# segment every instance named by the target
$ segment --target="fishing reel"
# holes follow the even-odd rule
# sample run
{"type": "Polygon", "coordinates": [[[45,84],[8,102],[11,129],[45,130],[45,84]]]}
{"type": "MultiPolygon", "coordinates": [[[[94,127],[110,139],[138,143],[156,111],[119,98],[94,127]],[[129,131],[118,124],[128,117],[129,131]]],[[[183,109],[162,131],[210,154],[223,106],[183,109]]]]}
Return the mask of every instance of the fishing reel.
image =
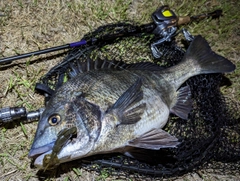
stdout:
{"type": "Polygon", "coordinates": [[[25,121],[31,122],[39,119],[41,115],[44,110],[44,108],[41,108],[35,111],[33,111],[27,112],[25,107],[5,107],[0,109],[0,123],[6,123],[11,122],[15,120],[22,119],[25,121]]]}
{"type": "Polygon", "coordinates": [[[195,38],[190,33],[190,32],[185,29],[184,28],[177,32],[178,28],[178,26],[189,23],[193,21],[198,21],[202,19],[211,17],[212,19],[216,19],[222,16],[222,10],[219,9],[212,12],[193,16],[176,16],[176,14],[170,9],[168,5],[164,5],[166,6],[162,6],[158,9],[152,14],[152,20],[156,27],[155,28],[152,32],[159,39],[151,44],[151,48],[152,54],[155,59],[158,59],[162,57],[162,53],[158,50],[157,46],[158,46],[163,43],[172,41],[172,38],[176,36],[177,34],[182,33],[187,41],[190,42],[195,38]]]}
{"type": "MultiPolygon", "coordinates": [[[[173,40],[171,39],[178,34],[177,31],[177,25],[185,23],[190,22],[190,17],[177,17],[175,13],[170,9],[168,5],[165,5],[156,10],[152,15],[152,19],[154,23],[156,26],[152,33],[157,37],[160,37],[160,39],[156,41],[151,44],[151,48],[152,54],[154,58],[159,59],[162,55],[162,53],[158,50],[157,46],[167,41],[169,42],[173,40]]],[[[182,29],[182,31],[186,39],[186,40],[191,41],[195,38],[185,29],[182,29]]]]}
{"type": "Polygon", "coordinates": [[[160,36],[159,35],[164,37],[167,36],[173,32],[177,31],[176,30],[176,29],[178,18],[175,13],[171,10],[170,10],[169,6],[165,5],[167,6],[163,6],[156,10],[152,15],[152,19],[156,26],[156,27],[152,33],[158,36],[160,36]]]}

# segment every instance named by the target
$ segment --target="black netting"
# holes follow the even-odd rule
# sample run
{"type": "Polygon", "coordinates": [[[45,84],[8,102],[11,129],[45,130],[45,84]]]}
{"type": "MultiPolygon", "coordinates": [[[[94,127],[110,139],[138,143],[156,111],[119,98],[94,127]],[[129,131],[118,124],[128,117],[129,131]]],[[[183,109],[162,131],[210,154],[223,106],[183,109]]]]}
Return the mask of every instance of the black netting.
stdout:
{"type": "MultiPolygon", "coordinates": [[[[182,142],[177,149],[162,149],[158,151],[148,150],[144,150],[151,161],[147,163],[140,160],[136,160],[120,155],[99,155],[84,159],[79,162],[86,169],[99,171],[106,170],[109,174],[126,175],[137,173],[139,178],[143,174],[158,176],[168,176],[179,175],[198,168],[222,169],[222,171],[236,171],[240,169],[240,127],[239,114],[236,106],[225,98],[220,91],[223,76],[220,74],[212,74],[208,75],[201,75],[190,78],[186,83],[190,86],[193,98],[193,108],[188,120],[183,120],[176,116],[170,115],[169,121],[165,128],[169,133],[176,136],[182,142]]],[[[98,39],[95,43],[71,50],[61,63],[53,68],[38,83],[48,86],[53,90],[55,90],[70,78],[71,66],[77,66],[77,61],[85,61],[89,59],[97,60],[95,59],[121,60],[128,63],[144,61],[149,61],[157,63],[164,67],[171,66],[182,60],[185,50],[174,40],[170,42],[165,42],[158,47],[163,56],[157,60],[151,55],[150,45],[157,38],[153,34],[149,33],[152,28],[151,24],[144,26],[137,26],[129,24],[120,24],[122,23],[101,27],[94,32],[87,34],[83,39],[94,41],[98,39]]]]}

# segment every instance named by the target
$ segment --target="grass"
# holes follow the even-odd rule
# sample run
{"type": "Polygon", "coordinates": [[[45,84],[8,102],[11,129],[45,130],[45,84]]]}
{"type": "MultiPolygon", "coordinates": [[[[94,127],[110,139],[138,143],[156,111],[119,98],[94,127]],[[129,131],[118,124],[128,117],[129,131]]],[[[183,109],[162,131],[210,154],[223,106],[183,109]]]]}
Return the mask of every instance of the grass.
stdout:
{"type": "MultiPolygon", "coordinates": [[[[160,5],[168,4],[179,15],[193,15],[211,11],[222,8],[225,15],[218,20],[204,20],[198,23],[194,23],[184,26],[194,35],[200,34],[208,40],[215,51],[229,59],[237,65],[237,70],[232,74],[228,75],[232,82],[232,86],[223,88],[223,92],[232,100],[238,103],[240,102],[240,82],[239,78],[240,72],[240,47],[239,43],[240,39],[240,15],[239,10],[240,4],[238,0],[202,0],[190,1],[170,0],[166,1],[152,0],[151,1],[145,0],[140,1],[120,0],[95,1],[91,0],[82,1],[78,0],[74,1],[69,0],[63,1],[32,0],[30,1],[16,0],[0,1],[0,13],[7,15],[4,17],[0,17],[0,56],[6,57],[64,44],[79,40],[86,33],[108,23],[112,23],[125,20],[137,21],[140,25],[151,21],[150,16],[160,5]]],[[[15,62],[11,65],[0,66],[0,107],[13,106],[25,106],[29,110],[38,109],[44,105],[43,97],[34,92],[34,86],[40,77],[61,60],[61,58],[48,59],[48,55],[43,55],[39,57],[33,57],[15,62]],[[42,61],[38,61],[40,57],[42,61]]],[[[0,130],[0,180],[41,180],[41,176],[37,176],[37,169],[30,169],[30,161],[27,157],[28,152],[34,137],[37,125],[37,123],[25,124],[13,124],[1,125],[0,130]]],[[[80,168],[72,168],[67,172],[55,177],[53,173],[42,180],[111,180],[112,178],[104,171],[98,175],[95,173],[88,172],[80,168]]],[[[203,180],[235,179],[227,175],[221,176],[205,174],[205,172],[201,172],[205,179],[203,180]]],[[[196,173],[189,173],[180,178],[176,178],[176,180],[196,180],[196,173]]]]}

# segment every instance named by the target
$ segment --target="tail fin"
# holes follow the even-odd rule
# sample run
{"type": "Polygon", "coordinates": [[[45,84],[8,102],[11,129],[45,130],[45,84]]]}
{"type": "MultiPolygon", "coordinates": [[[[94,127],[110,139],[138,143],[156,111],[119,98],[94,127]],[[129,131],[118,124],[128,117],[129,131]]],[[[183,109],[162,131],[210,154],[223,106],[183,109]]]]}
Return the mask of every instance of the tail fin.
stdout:
{"type": "Polygon", "coordinates": [[[235,65],[227,59],[213,52],[210,47],[208,43],[202,36],[198,35],[194,39],[187,51],[184,58],[189,60],[190,59],[192,60],[195,66],[199,68],[199,74],[208,73],[224,73],[231,72],[235,70],[235,65]]]}

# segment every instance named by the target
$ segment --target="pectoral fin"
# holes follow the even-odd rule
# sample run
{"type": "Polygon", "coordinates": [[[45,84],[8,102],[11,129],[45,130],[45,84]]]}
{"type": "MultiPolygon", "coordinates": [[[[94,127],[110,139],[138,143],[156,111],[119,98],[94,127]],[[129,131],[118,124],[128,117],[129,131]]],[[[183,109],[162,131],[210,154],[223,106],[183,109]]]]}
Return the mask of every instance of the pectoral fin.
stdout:
{"type": "Polygon", "coordinates": [[[139,78],[127,91],[123,93],[120,97],[106,112],[106,114],[115,114],[117,117],[119,121],[119,124],[132,124],[137,122],[141,119],[141,115],[142,115],[146,106],[146,104],[144,103],[137,105],[143,98],[143,93],[141,89],[142,84],[142,80],[139,78]]]}
{"type": "Polygon", "coordinates": [[[160,148],[164,148],[175,147],[180,143],[177,138],[173,136],[161,129],[154,129],[137,138],[128,142],[128,146],[155,150],[159,150],[160,148]]]}

